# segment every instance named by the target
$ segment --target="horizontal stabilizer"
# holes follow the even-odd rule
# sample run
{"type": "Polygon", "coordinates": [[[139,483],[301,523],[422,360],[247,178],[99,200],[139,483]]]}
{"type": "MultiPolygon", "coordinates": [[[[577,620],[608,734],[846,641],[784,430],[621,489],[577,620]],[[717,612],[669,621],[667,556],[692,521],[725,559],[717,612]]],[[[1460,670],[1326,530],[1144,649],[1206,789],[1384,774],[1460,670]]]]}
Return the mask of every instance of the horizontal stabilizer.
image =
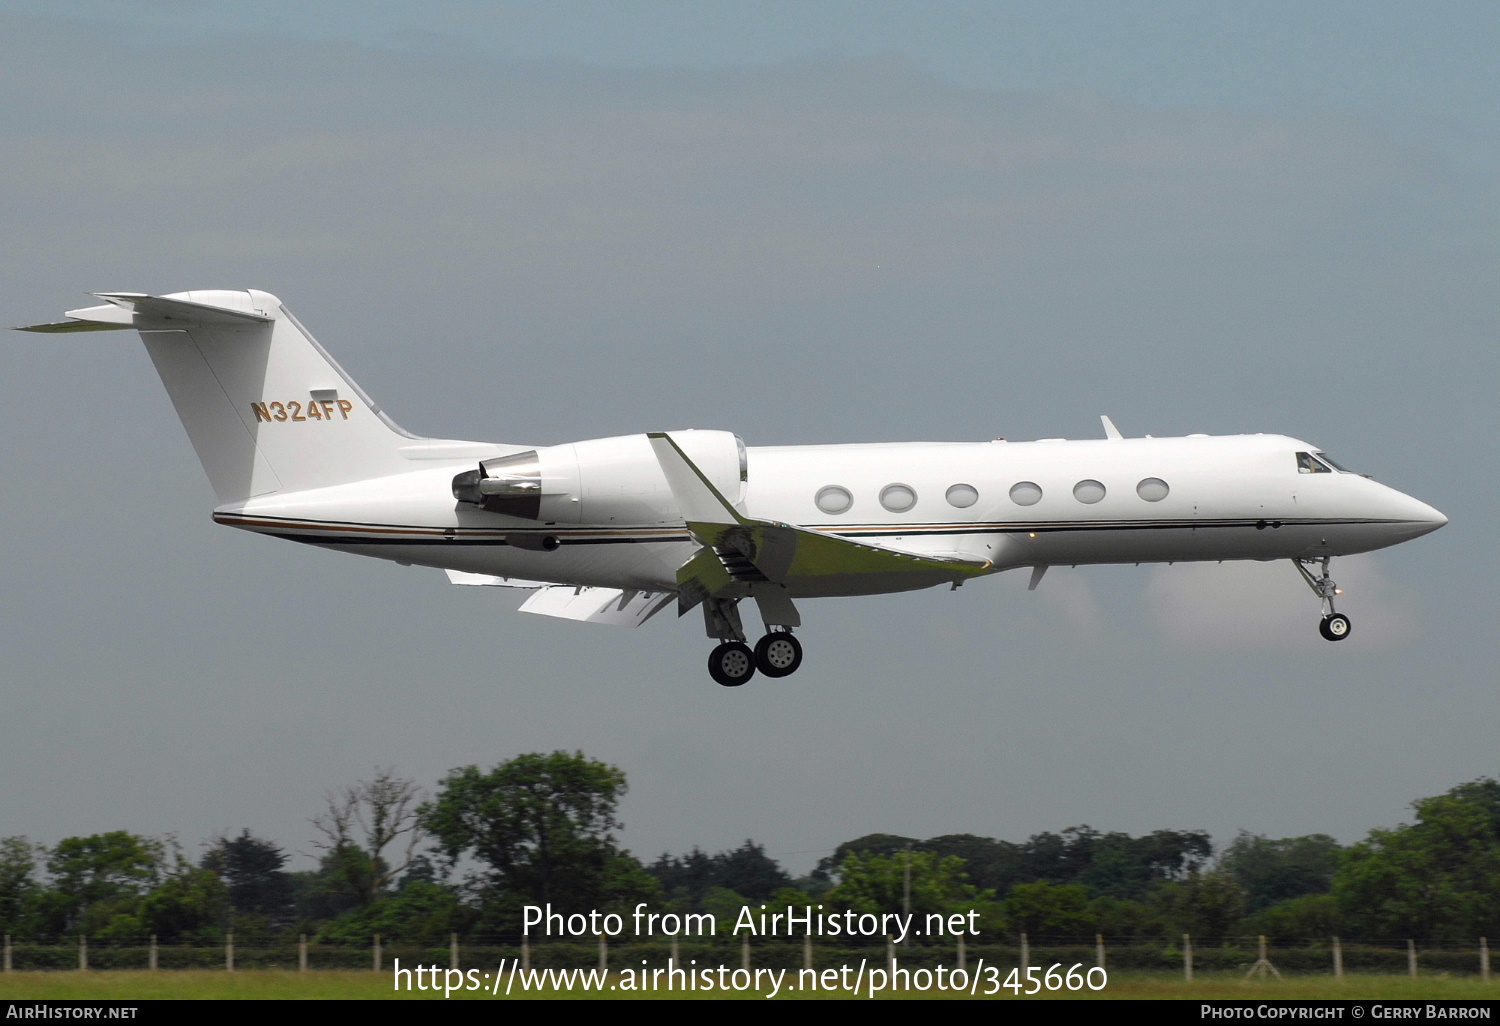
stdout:
{"type": "Polygon", "coordinates": [[[524,602],[519,611],[586,622],[625,627],[638,627],[667,604],[673,596],[671,592],[624,591],[617,589],[556,585],[543,588],[524,602]]]}
{"type": "MultiPolygon", "coordinates": [[[[25,326],[16,330],[50,333],[111,330],[132,328],[140,330],[170,330],[209,325],[220,327],[253,327],[270,324],[273,317],[246,304],[241,308],[206,304],[176,298],[156,297],[140,293],[95,293],[98,297],[107,301],[104,305],[67,311],[68,321],[25,326]]],[[[233,293],[248,298],[248,293],[233,293]]]]}

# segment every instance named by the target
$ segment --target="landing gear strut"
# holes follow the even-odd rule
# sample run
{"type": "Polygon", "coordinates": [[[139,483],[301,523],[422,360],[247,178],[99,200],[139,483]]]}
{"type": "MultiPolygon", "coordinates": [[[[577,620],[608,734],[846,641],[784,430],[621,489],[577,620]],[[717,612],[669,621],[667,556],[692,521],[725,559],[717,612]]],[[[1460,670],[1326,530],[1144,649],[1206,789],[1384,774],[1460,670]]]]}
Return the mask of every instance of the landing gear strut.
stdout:
{"type": "Polygon", "coordinates": [[[1321,600],[1323,614],[1319,626],[1319,633],[1328,641],[1341,641],[1350,634],[1352,627],[1349,617],[1334,610],[1334,597],[1343,593],[1329,575],[1330,556],[1319,559],[1293,559],[1294,565],[1312,590],[1321,600]],[[1320,564],[1320,573],[1316,576],[1309,570],[1308,566],[1320,564]]]}

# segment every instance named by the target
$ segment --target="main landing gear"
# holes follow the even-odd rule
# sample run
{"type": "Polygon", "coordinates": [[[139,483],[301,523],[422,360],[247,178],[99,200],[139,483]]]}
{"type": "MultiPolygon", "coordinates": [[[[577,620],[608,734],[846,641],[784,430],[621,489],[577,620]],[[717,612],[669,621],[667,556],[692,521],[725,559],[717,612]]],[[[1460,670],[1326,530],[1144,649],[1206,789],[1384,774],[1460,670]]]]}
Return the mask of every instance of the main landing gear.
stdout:
{"type": "Polygon", "coordinates": [[[743,642],[729,641],[721,643],[710,654],[708,666],[711,677],[723,687],[736,687],[745,683],[758,671],[767,677],[778,678],[789,676],[799,668],[803,657],[802,646],[789,631],[776,631],[763,636],[753,649],[743,642]]]}
{"type": "Polygon", "coordinates": [[[1322,601],[1322,615],[1318,630],[1324,639],[1331,641],[1341,641],[1350,634],[1352,627],[1349,617],[1334,610],[1334,597],[1343,593],[1329,575],[1330,556],[1319,559],[1293,559],[1294,565],[1312,590],[1322,601]],[[1320,564],[1320,573],[1315,576],[1307,567],[1320,564]]]}
{"type": "Polygon", "coordinates": [[[793,627],[800,626],[800,618],[784,591],[777,586],[776,592],[755,594],[768,631],[752,649],[747,644],[737,607],[738,600],[710,598],[704,601],[705,623],[708,635],[720,639],[720,644],[713,649],[708,660],[709,675],[723,687],[737,687],[745,683],[758,671],[767,677],[778,678],[789,676],[800,667],[803,657],[802,645],[792,634],[793,627]]]}

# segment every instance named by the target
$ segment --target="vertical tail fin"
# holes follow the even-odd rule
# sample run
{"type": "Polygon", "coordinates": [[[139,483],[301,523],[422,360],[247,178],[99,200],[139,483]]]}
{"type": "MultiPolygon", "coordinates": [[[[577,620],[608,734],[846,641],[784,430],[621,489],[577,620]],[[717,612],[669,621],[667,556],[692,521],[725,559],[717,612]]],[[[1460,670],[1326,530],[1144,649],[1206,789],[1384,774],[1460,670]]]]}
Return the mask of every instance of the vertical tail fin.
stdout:
{"type": "Polygon", "coordinates": [[[346,483],[411,469],[396,448],[411,436],[394,424],[312,338],[272,294],[253,291],[191,291],[159,297],[133,293],[99,293],[106,305],[67,312],[72,321],[27,327],[32,331],[70,331],[136,328],[141,336],[221,504],[278,491],[296,491],[346,483]]]}

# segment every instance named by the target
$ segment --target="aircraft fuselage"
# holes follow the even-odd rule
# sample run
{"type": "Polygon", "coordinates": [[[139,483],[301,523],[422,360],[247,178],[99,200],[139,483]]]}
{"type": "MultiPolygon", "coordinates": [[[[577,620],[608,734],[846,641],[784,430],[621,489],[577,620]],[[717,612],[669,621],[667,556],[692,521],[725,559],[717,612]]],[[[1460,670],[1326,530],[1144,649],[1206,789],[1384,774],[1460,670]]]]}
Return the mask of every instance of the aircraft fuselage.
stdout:
{"type": "MultiPolygon", "coordinates": [[[[1363,476],[1319,464],[1314,473],[1298,465],[1318,448],[1282,435],[961,443],[890,443],[746,448],[741,510],[751,518],[788,523],[906,551],[988,560],[994,572],[1025,566],[1329,557],[1382,548],[1436,530],[1447,518],[1427,504],[1363,476]],[[824,489],[843,489],[848,508],[832,513],[844,496],[817,503],[824,489]]],[[[644,435],[584,442],[616,449],[609,462],[632,464],[631,478],[601,488],[586,468],[579,478],[547,484],[557,519],[525,519],[480,510],[452,499],[450,479],[473,460],[440,459],[429,469],[331,488],[253,498],[215,511],[220,524],[394,561],[499,576],[612,588],[672,590],[677,569],[695,548],[655,460],[627,458],[644,447],[644,435]],[[566,522],[566,511],[587,501],[591,522],[566,522]],[[554,550],[520,547],[526,537],[557,539],[554,550]]],[[[896,590],[876,580],[839,583],[829,590],[793,589],[796,598],[922,588],[949,578],[903,580],[896,590]]]]}

